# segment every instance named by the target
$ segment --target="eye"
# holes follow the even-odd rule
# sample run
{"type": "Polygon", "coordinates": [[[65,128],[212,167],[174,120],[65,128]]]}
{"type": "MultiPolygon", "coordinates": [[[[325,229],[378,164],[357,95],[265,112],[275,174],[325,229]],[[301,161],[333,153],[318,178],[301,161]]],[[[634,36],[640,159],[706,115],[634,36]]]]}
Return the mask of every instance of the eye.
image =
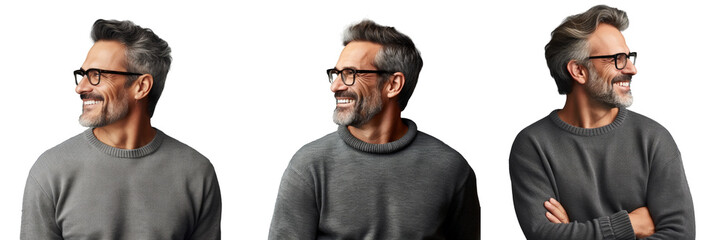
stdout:
{"type": "Polygon", "coordinates": [[[97,78],[99,74],[100,74],[98,70],[93,69],[86,71],[87,76],[93,78],[97,78]]]}

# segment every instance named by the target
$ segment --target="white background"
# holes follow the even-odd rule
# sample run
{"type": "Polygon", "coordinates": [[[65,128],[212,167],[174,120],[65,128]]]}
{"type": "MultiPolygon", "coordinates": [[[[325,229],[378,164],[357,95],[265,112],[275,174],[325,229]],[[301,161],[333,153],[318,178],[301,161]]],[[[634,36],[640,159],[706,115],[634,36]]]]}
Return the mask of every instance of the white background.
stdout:
{"type": "MultiPolygon", "coordinates": [[[[403,116],[415,120],[420,130],[439,138],[462,153],[476,171],[482,212],[482,239],[524,239],[513,209],[508,166],[509,149],[518,131],[563,105],[565,97],[558,95],[543,55],[552,30],[567,16],[583,12],[599,1],[495,1],[491,3],[454,2],[432,3],[369,1],[340,2],[272,1],[253,3],[226,3],[211,1],[160,3],[145,1],[22,2],[0,3],[0,102],[3,111],[0,120],[0,182],[3,192],[1,200],[0,237],[14,240],[19,234],[23,188],[30,167],[42,152],[85,130],[76,122],[81,109],[71,71],[79,68],[92,44],[88,32],[97,18],[128,20],[152,29],[170,44],[174,61],[152,123],[157,128],[197,149],[213,162],[220,182],[223,200],[222,232],[225,239],[266,239],[281,175],[294,152],[301,146],[336,129],[331,119],[334,102],[324,70],[334,66],[342,49],[341,34],[345,27],[366,18],[394,27],[413,38],[425,61],[418,85],[403,116]]],[[[624,33],[628,46],[639,54],[636,64],[639,71],[632,84],[635,102],[631,109],[658,121],[672,133],[682,154],[695,205],[697,239],[713,239],[719,222],[719,135],[719,66],[721,54],[717,6],[709,1],[646,2],[610,1],[602,2],[629,12],[630,26],[624,33]]]]}

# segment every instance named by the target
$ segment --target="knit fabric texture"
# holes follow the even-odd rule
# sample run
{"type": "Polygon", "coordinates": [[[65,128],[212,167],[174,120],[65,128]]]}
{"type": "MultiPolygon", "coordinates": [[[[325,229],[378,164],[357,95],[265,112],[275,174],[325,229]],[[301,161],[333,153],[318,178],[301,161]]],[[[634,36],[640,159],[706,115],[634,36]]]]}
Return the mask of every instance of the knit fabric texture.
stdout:
{"type": "Polygon", "coordinates": [[[417,130],[416,124],[412,120],[402,119],[409,129],[401,139],[385,144],[369,144],[354,137],[345,126],[339,126],[337,131],[304,146],[293,156],[282,178],[268,239],[480,239],[480,212],[474,172],[463,157],[453,149],[437,139],[417,130]]]}
{"type": "Polygon", "coordinates": [[[627,213],[641,207],[648,207],[657,232],[647,239],[695,239],[694,209],[679,150],[669,132],[655,121],[621,107],[612,124],[597,128],[586,129],[573,126],[560,119],[557,110],[521,131],[516,138],[512,146],[509,163],[515,209],[519,223],[528,239],[552,239],[556,240],[573,239],[636,239],[627,213]],[[557,199],[565,209],[570,219],[569,224],[553,224],[545,216],[546,210],[543,203],[552,197],[557,199]]]}
{"type": "Polygon", "coordinates": [[[26,184],[23,201],[21,227],[21,239],[134,239],[220,239],[221,198],[220,191],[214,169],[208,159],[190,147],[157,130],[154,138],[149,144],[137,149],[119,149],[104,144],[94,136],[91,128],[48,150],[40,156],[30,171],[26,184]]]}

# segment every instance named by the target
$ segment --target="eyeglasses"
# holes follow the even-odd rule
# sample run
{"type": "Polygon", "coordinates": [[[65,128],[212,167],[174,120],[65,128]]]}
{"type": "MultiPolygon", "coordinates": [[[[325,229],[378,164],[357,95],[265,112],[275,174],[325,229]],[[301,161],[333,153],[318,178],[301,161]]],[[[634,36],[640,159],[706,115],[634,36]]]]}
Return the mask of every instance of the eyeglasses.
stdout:
{"type": "Polygon", "coordinates": [[[619,53],[612,55],[595,56],[591,56],[587,59],[608,58],[614,58],[615,66],[618,70],[621,70],[625,68],[629,59],[634,65],[637,54],[637,52],[632,52],[627,54],[625,53],[619,53]]]}
{"type": "Polygon", "coordinates": [[[344,84],[348,86],[352,86],[355,82],[356,74],[361,73],[374,73],[378,74],[385,73],[393,73],[389,71],[379,70],[360,70],[352,69],[348,68],[340,70],[334,68],[326,70],[330,83],[331,83],[340,76],[344,84]]]}
{"type": "Polygon", "coordinates": [[[143,74],[129,72],[125,72],[106,70],[93,68],[86,70],[80,69],[73,71],[75,78],[75,82],[77,86],[82,80],[86,76],[88,80],[91,85],[98,85],[102,77],[103,79],[103,74],[111,74],[130,75],[134,75],[138,76],[143,74]]]}

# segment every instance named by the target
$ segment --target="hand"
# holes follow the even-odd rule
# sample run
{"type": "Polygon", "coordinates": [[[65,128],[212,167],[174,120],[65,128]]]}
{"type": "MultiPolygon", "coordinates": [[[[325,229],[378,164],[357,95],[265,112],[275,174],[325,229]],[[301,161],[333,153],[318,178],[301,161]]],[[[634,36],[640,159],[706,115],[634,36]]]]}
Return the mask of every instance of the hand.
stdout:
{"type": "Polygon", "coordinates": [[[546,216],[549,221],[553,223],[569,223],[569,219],[568,215],[562,205],[558,201],[553,198],[550,198],[550,200],[544,202],[544,206],[548,211],[547,213],[546,211],[546,216]]]}
{"type": "Polygon", "coordinates": [[[655,225],[651,217],[647,207],[640,207],[628,214],[636,237],[639,238],[645,238],[650,236],[655,233],[655,225]]]}

